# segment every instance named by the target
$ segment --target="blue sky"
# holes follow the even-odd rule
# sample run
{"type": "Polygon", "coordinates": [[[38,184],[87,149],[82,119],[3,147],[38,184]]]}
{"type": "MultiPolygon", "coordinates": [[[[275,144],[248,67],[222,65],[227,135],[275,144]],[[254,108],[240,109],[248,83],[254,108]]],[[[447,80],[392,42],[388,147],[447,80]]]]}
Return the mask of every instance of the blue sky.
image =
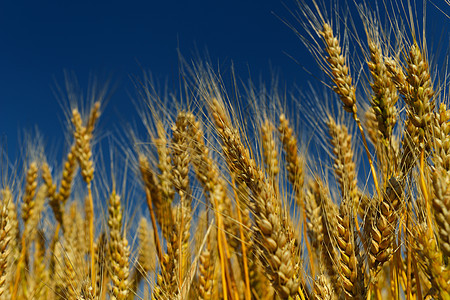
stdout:
{"type": "Polygon", "coordinates": [[[201,54],[207,50],[211,59],[228,67],[233,60],[241,77],[248,77],[248,66],[252,75],[257,77],[263,73],[269,79],[271,68],[281,71],[293,82],[302,72],[284,52],[295,54],[302,46],[294,34],[273,13],[288,17],[289,13],[280,1],[173,1],[24,1],[1,1],[0,6],[0,135],[7,135],[9,152],[15,152],[18,130],[31,130],[36,124],[49,143],[61,137],[63,113],[52,91],[57,84],[62,85],[64,81],[63,70],[73,71],[83,88],[87,87],[89,74],[93,74],[104,80],[111,77],[114,89],[103,118],[114,119],[118,113],[125,120],[136,119],[135,109],[128,94],[133,94],[133,87],[129,79],[130,75],[141,75],[142,68],[149,70],[160,81],[168,80],[170,85],[177,89],[178,65],[177,47],[186,58],[193,58],[197,48],[201,54]]]}
{"type": "MultiPolygon", "coordinates": [[[[141,76],[142,69],[149,70],[160,81],[168,80],[169,86],[176,90],[179,71],[177,48],[188,59],[195,58],[196,49],[201,54],[207,50],[212,61],[219,61],[226,69],[233,60],[239,78],[248,78],[249,73],[255,78],[263,77],[268,80],[273,69],[280,75],[281,83],[289,88],[294,83],[302,85],[309,76],[286,53],[298,59],[306,58],[303,62],[307,68],[317,69],[311,56],[292,31],[275,16],[289,20],[290,13],[280,0],[251,1],[247,0],[211,1],[202,0],[184,1],[178,0],[146,1],[23,1],[0,1],[0,135],[7,138],[10,157],[14,158],[17,150],[17,138],[19,130],[32,130],[36,125],[46,138],[46,142],[51,144],[61,140],[65,129],[61,127],[64,119],[63,112],[53,92],[53,88],[64,83],[63,70],[74,72],[83,88],[88,86],[90,73],[102,79],[111,78],[113,92],[103,117],[103,129],[113,129],[115,119],[129,122],[138,119],[129,95],[134,95],[134,88],[128,76],[141,76]]],[[[285,1],[289,7],[295,7],[294,1],[285,1]]],[[[437,29],[442,30],[438,22],[434,22],[437,29]]],[[[430,9],[433,16],[437,14],[435,9],[430,9]]]]}

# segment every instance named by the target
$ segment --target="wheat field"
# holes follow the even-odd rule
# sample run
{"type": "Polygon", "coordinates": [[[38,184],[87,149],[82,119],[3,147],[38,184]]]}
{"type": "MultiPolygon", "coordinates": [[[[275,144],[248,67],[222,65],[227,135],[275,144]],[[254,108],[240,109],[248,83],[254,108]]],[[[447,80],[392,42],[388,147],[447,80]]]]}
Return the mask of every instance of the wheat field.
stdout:
{"type": "Polygon", "coordinates": [[[69,122],[63,162],[56,161],[40,142],[30,141],[20,162],[7,164],[2,156],[0,195],[0,299],[373,299],[450,299],[450,119],[448,69],[433,65],[423,18],[412,3],[385,2],[382,11],[362,5],[355,7],[358,15],[345,18],[337,2],[328,7],[322,2],[300,1],[292,15],[297,23],[286,22],[295,32],[317,62],[323,94],[314,89],[300,105],[273,85],[269,87],[249,84],[237,92],[238,84],[230,87],[210,62],[183,63],[183,91],[179,97],[163,96],[146,78],[135,81],[141,103],[140,115],[146,134],[124,129],[118,146],[110,145],[111,149],[96,147],[102,130],[97,127],[105,102],[101,93],[87,101],[71,102],[67,115],[69,122]]]}

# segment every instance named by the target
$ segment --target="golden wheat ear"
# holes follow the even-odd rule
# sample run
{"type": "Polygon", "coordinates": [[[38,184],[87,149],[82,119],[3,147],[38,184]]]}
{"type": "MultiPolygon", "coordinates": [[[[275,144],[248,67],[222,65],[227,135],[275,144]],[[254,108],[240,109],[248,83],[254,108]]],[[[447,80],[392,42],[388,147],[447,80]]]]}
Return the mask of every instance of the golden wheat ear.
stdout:
{"type": "Polygon", "coordinates": [[[266,119],[261,126],[260,130],[261,134],[260,133],[261,138],[263,153],[263,157],[266,170],[268,174],[272,181],[274,181],[279,172],[279,166],[278,153],[274,137],[274,126],[270,120],[266,119]]]}
{"type": "Polygon", "coordinates": [[[362,266],[361,256],[357,241],[357,235],[355,231],[354,215],[352,205],[352,203],[345,199],[341,204],[340,213],[337,217],[338,224],[337,237],[337,244],[340,251],[339,272],[344,292],[347,299],[366,299],[367,289],[364,282],[364,278],[365,272],[362,266]]]}
{"type": "Polygon", "coordinates": [[[24,282],[25,279],[22,270],[24,270],[26,266],[26,261],[31,240],[32,239],[31,234],[34,229],[30,225],[35,217],[36,210],[35,207],[35,197],[38,185],[38,174],[39,168],[37,162],[33,161],[28,165],[25,176],[25,191],[22,200],[22,217],[24,225],[24,230],[21,237],[21,249],[14,280],[12,294],[12,299],[16,299],[18,295],[20,281],[24,282]]]}
{"type": "MultiPolygon", "coordinates": [[[[95,168],[92,155],[92,147],[94,127],[100,115],[100,108],[101,104],[99,100],[92,105],[87,120],[83,120],[81,115],[77,108],[72,109],[72,116],[71,120],[74,128],[73,135],[76,144],[69,154],[68,160],[65,166],[68,177],[67,183],[71,182],[70,177],[74,171],[74,165],[73,158],[76,158],[80,168],[82,178],[87,183],[88,195],[85,200],[85,211],[88,222],[89,230],[89,243],[90,267],[91,287],[95,286],[95,269],[94,252],[95,232],[94,223],[95,217],[94,208],[94,201],[92,195],[92,184],[94,177],[95,168]],[[70,156],[73,150],[73,157],[70,156]]],[[[64,201],[64,197],[67,192],[67,185],[62,185],[62,194],[60,193],[60,200],[64,201]]]]}
{"type": "Polygon", "coordinates": [[[352,116],[356,123],[361,135],[371,171],[375,188],[379,198],[382,198],[378,181],[378,176],[367,144],[366,137],[357,112],[356,89],[353,84],[348,65],[348,58],[345,57],[339,44],[339,39],[334,33],[330,24],[324,21],[323,20],[322,28],[317,27],[316,30],[321,37],[324,43],[324,51],[328,54],[325,58],[327,65],[327,71],[334,84],[333,90],[339,97],[343,105],[344,110],[352,114],[352,116]]]}
{"type": "Polygon", "coordinates": [[[447,171],[444,171],[438,167],[433,175],[433,183],[435,195],[433,202],[434,213],[436,224],[436,230],[439,237],[439,242],[440,248],[442,252],[445,257],[450,258],[450,179],[447,171]]]}
{"type": "Polygon", "coordinates": [[[225,112],[224,106],[215,98],[208,99],[213,117],[215,121],[216,129],[222,141],[222,149],[230,169],[246,184],[252,193],[251,201],[254,208],[255,221],[258,229],[257,233],[258,237],[258,247],[264,254],[267,263],[266,270],[272,283],[278,294],[282,297],[296,296],[299,292],[299,281],[295,274],[295,270],[296,260],[294,256],[295,250],[290,248],[296,243],[290,240],[289,229],[284,227],[281,218],[279,206],[279,200],[273,190],[271,183],[267,181],[262,170],[257,167],[256,163],[250,156],[249,150],[245,148],[236,129],[231,124],[225,112]]]}
{"type": "Polygon", "coordinates": [[[307,238],[307,214],[305,204],[305,198],[303,189],[305,174],[305,157],[299,154],[298,143],[294,131],[290,126],[288,120],[284,114],[279,115],[279,125],[278,129],[282,145],[285,153],[286,167],[288,174],[288,179],[292,186],[295,194],[295,199],[296,203],[301,210],[301,216],[303,224],[303,234],[307,248],[311,271],[311,275],[315,277],[315,266],[313,258],[313,253],[310,242],[307,238]]]}
{"type": "Polygon", "coordinates": [[[215,283],[214,278],[214,273],[216,257],[216,244],[215,235],[210,232],[206,239],[206,244],[201,252],[199,257],[198,278],[198,299],[205,300],[213,300],[213,288],[215,283]]]}
{"type": "Polygon", "coordinates": [[[417,254],[419,255],[421,263],[420,264],[431,283],[431,287],[427,293],[439,299],[450,299],[450,268],[444,264],[442,252],[438,249],[436,240],[434,236],[429,234],[430,231],[425,227],[428,225],[421,224],[415,234],[416,240],[415,246],[417,254]]]}
{"type": "Polygon", "coordinates": [[[110,196],[109,201],[109,205],[108,212],[109,210],[108,226],[110,231],[109,254],[110,259],[109,261],[111,265],[109,270],[112,283],[111,288],[111,298],[119,300],[124,300],[128,299],[129,293],[129,268],[130,250],[125,232],[122,231],[122,217],[123,219],[120,196],[113,191],[110,196]]]}
{"type": "Polygon", "coordinates": [[[155,255],[156,250],[154,240],[150,237],[154,236],[153,229],[151,229],[145,217],[141,217],[139,222],[138,233],[138,238],[139,242],[138,247],[138,255],[131,278],[130,282],[130,289],[131,293],[137,293],[141,282],[146,280],[149,272],[156,270],[156,261],[157,255],[155,255]]]}
{"type": "Polygon", "coordinates": [[[385,56],[386,52],[385,38],[376,21],[370,17],[370,11],[364,23],[367,36],[368,54],[367,63],[372,79],[370,84],[372,91],[372,96],[370,101],[373,112],[376,118],[378,131],[381,135],[382,143],[389,151],[393,131],[398,119],[398,113],[396,105],[399,98],[399,94],[395,84],[390,76],[385,56]]]}
{"type": "Polygon", "coordinates": [[[1,190],[0,216],[0,298],[3,295],[7,296],[9,294],[8,277],[7,271],[9,259],[10,252],[9,243],[12,237],[10,236],[11,226],[11,221],[8,212],[8,207],[7,202],[12,201],[5,190],[1,190]]]}
{"type": "Polygon", "coordinates": [[[357,207],[359,201],[357,184],[356,167],[354,160],[354,155],[351,142],[352,136],[349,134],[346,126],[342,124],[337,124],[331,116],[327,123],[329,129],[329,133],[331,138],[330,142],[333,147],[334,165],[333,165],[336,176],[341,192],[342,197],[351,201],[353,207],[357,207]]]}

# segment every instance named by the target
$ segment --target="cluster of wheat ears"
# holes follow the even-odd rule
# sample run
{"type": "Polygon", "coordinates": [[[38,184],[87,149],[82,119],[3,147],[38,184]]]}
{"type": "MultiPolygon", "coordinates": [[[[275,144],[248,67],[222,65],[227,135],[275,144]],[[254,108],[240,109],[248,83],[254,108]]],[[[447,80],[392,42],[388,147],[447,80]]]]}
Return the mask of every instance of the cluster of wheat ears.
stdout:
{"type": "Polygon", "coordinates": [[[149,84],[142,84],[140,94],[150,110],[141,114],[149,138],[137,139],[138,134],[131,134],[123,165],[111,169],[110,182],[99,174],[96,152],[92,150],[98,136],[96,126],[102,110],[102,102],[94,98],[88,110],[74,107],[69,113],[70,146],[61,166],[46,158],[42,147],[30,146],[22,164],[2,164],[0,223],[0,299],[381,299],[450,299],[450,111],[447,107],[447,82],[430,65],[425,36],[419,35],[410,5],[404,26],[401,17],[387,18],[387,26],[382,26],[376,14],[363,7],[358,8],[365,31],[353,33],[344,18],[327,19],[317,3],[308,6],[300,3],[299,14],[305,29],[302,38],[328,76],[324,80],[339,103],[336,115],[317,95],[310,107],[323,113],[312,122],[318,129],[304,141],[292,125],[308,113],[290,109],[290,104],[282,104],[283,95],[249,87],[246,94],[234,105],[219,74],[207,63],[197,63],[186,72],[186,87],[183,100],[172,106],[161,98],[149,84]],[[329,157],[305,152],[317,141],[321,142],[329,157]],[[134,169],[127,184],[116,184],[124,169],[134,169]],[[363,53],[360,67],[350,51],[359,49],[363,53]],[[243,116],[240,107],[249,104],[254,113],[243,116]],[[144,208],[127,215],[125,205],[144,208]],[[355,37],[357,47],[350,48],[349,37],[355,37]],[[357,89],[354,69],[359,72],[357,89]],[[339,36],[339,24],[345,25],[339,36]]]}

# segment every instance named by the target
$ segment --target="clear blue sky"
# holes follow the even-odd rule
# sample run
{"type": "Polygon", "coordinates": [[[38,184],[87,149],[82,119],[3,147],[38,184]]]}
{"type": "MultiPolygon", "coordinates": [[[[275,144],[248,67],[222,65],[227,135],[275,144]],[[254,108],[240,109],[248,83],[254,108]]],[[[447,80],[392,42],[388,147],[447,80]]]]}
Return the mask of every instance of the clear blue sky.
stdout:
{"type": "MultiPolygon", "coordinates": [[[[114,92],[102,118],[114,119],[118,113],[126,120],[136,119],[134,106],[130,101],[129,93],[133,93],[133,87],[130,82],[128,75],[141,75],[141,66],[162,81],[167,79],[176,89],[178,77],[177,47],[186,58],[192,58],[196,48],[201,54],[207,49],[212,60],[217,61],[229,66],[231,60],[235,63],[242,78],[247,78],[247,65],[255,77],[264,74],[269,78],[271,66],[290,76],[300,76],[300,69],[283,52],[294,54],[302,47],[296,36],[272,12],[284,16],[290,15],[280,1],[206,1],[202,0],[186,1],[175,0],[153,1],[1,1],[0,9],[0,134],[7,135],[10,152],[14,152],[18,130],[32,129],[36,124],[49,142],[54,142],[52,137],[59,138],[63,131],[60,127],[64,117],[52,91],[55,86],[55,81],[62,85],[64,81],[63,70],[73,71],[77,76],[82,87],[87,88],[89,73],[104,79],[111,77],[114,84],[114,92]]],[[[105,119],[105,126],[110,127],[105,119]]]]}
{"type": "MultiPolygon", "coordinates": [[[[206,48],[212,61],[218,61],[228,67],[233,60],[240,78],[248,78],[248,65],[253,78],[258,78],[261,74],[266,79],[270,78],[272,68],[280,74],[281,82],[287,84],[288,89],[294,83],[303,84],[308,75],[284,53],[286,52],[298,59],[306,58],[303,62],[308,68],[315,68],[312,58],[292,31],[276,17],[289,18],[289,13],[280,0],[261,0],[257,1],[241,0],[215,1],[200,0],[184,1],[180,0],[144,1],[26,1],[0,1],[0,136],[7,136],[10,157],[15,157],[18,131],[24,129],[31,130],[36,124],[50,144],[61,139],[65,128],[60,128],[64,116],[52,91],[55,86],[55,80],[60,84],[64,82],[63,70],[73,71],[77,76],[82,87],[87,87],[89,74],[99,75],[103,79],[111,77],[114,84],[114,91],[103,116],[103,129],[113,129],[112,121],[119,119],[131,122],[138,119],[128,93],[134,93],[129,75],[141,75],[141,66],[162,81],[168,79],[169,85],[177,89],[178,71],[177,47],[186,58],[196,58],[193,54],[197,48],[201,54],[206,48]]],[[[288,0],[288,6],[295,7],[294,1],[288,0]]],[[[436,10],[430,9],[435,16],[436,10]]]]}

